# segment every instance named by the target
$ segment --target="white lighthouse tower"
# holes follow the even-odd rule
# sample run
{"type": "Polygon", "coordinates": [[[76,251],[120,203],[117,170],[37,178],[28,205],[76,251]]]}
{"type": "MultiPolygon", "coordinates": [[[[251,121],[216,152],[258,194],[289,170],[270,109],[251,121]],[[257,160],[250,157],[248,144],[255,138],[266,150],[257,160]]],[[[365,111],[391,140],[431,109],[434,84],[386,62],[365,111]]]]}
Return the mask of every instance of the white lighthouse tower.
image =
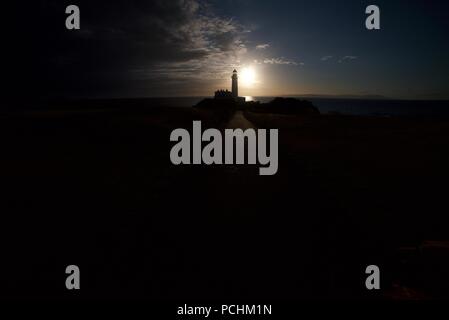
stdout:
{"type": "Polygon", "coordinates": [[[232,95],[234,99],[237,99],[239,97],[238,92],[238,79],[237,70],[235,70],[233,71],[232,80],[232,95]]]}

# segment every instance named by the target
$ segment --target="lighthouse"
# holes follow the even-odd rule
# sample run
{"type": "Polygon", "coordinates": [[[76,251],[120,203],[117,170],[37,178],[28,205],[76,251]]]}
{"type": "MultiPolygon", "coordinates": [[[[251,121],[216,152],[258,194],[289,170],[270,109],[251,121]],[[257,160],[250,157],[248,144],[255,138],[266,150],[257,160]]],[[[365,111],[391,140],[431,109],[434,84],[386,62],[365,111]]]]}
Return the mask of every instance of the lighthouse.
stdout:
{"type": "Polygon", "coordinates": [[[234,70],[232,76],[232,91],[224,90],[219,90],[215,91],[215,95],[214,99],[227,100],[233,101],[238,103],[237,104],[245,103],[246,99],[245,97],[239,97],[238,90],[238,79],[237,70],[234,70]]]}
{"type": "Polygon", "coordinates": [[[232,80],[232,95],[234,99],[237,99],[239,95],[238,94],[238,79],[237,70],[235,70],[233,71],[232,80]]]}

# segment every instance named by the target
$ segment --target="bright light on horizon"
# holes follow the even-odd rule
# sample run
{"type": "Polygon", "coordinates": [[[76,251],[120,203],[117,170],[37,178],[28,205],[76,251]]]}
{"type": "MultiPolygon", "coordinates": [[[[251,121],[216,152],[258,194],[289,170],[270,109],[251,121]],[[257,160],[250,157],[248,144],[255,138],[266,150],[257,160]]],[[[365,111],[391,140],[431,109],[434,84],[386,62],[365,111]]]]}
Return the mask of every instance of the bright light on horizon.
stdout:
{"type": "Polygon", "coordinates": [[[247,87],[253,87],[257,82],[257,76],[255,71],[253,67],[244,67],[241,71],[239,77],[239,81],[242,86],[247,87]]]}

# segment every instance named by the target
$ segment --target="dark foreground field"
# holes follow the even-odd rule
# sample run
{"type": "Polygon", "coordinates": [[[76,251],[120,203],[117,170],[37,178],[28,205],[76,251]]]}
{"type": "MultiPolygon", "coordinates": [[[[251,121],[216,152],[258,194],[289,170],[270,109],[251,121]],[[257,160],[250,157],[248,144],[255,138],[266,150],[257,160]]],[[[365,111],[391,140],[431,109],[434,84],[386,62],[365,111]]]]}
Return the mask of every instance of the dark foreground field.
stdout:
{"type": "Polygon", "coordinates": [[[231,115],[190,108],[166,108],[128,109],[124,108],[97,109],[87,112],[51,111],[3,115],[0,120],[1,141],[0,176],[1,295],[19,297],[91,297],[95,298],[142,297],[157,299],[278,298],[359,298],[366,299],[389,298],[412,299],[449,297],[449,247],[447,186],[449,175],[449,121],[444,120],[325,116],[302,117],[244,112],[246,119],[259,128],[279,128],[279,170],[276,176],[258,176],[258,166],[173,166],[170,161],[170,131],[179,127],[191,129],[193,120],[203,120],[203,127],[223,127],[231,115]],[[365,289],[365,267],[372,263],[381,268],[382,291],[374,292],[365,289]],[[70,292],[65,289],[65,266],[77,264],[81,270],[81,292],[70,292]]]}

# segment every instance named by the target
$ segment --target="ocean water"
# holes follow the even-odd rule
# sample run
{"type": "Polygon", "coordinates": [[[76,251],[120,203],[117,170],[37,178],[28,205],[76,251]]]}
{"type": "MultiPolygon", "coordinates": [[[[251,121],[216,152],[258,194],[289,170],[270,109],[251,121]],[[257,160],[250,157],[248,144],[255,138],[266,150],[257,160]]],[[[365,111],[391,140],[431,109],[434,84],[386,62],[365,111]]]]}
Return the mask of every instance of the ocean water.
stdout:
{"type": "Polygon", "coordinates": [[[438,116],[445,117],[449,117],[449,101],[429,101],[417,100],[413,101],[409,100],[383,100],[339,99],[310,98],[309,100],[319,109],[321,113],[338,113],[352,115],[388,116],[399,116],[422,117],[433,117],[438,116]]]}
{"type": "MultiPolygon", "coordinates": [[[[436,101],[436,100],[427,101],[421,100],[397,100],[375,99],[352,99],[297,97],[294,98],[307,100],[311,101],[320,111],[323,114],[363,115],[389,117],[394,116],[421,117],[445,117],[449,118],[449,100],[436,101]]],[[[139,108],[148,108],[160,106],[185,107],[189,107],[193,106],[206,97],[175,97],[171,98],[148,98],[126,99],[112,99],[74,100],[70,102],[37,103],[33,101],[15,106],[16,105],[8,105],[0,107],[0,113],[5,111],[10,112],[14,112],[24,110],[35,110],[58,109],[62,108],[75,109],[124,108],[128,109],[139,108]]],[[[267,103],[276,97],[251,97],[247,96],[247,101],[259,101],[262,103],[267,103]]]]}
{"type": "MultiPolygon", "coordinates": [[[[340,113],[338,114],[355,115],[386,116],[435,117],[449,117],[449,101],[440,101],[432,100],[428,101],[420,100],[395,100],[373,99],[352,99],[295,97],[311,101],[323,114],[340,113]]],[[[190,106],[194,105],[205,97],[189,97],[185,98],[161,98],[161,103],[164,104],[178,106],[190,106]]],[[[274,99],[274,97],[251,97],[247,96],[247,101],[258,101],[265,103],[274,99]]]]}

